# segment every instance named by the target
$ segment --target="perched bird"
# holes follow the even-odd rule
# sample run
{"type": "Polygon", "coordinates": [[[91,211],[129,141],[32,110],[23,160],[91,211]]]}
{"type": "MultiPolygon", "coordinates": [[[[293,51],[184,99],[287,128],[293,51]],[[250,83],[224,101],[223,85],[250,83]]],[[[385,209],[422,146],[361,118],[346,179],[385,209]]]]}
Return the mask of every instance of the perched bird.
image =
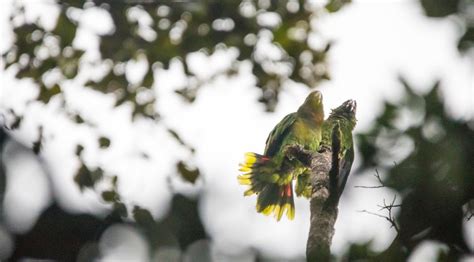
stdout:
{"type": "Polygon", "coordinates": [[[332,165],[330,173],[330,199],[337,201],[342,193],[350,172],[354,158],[354,152],[352,132],[356,125],[356,109],[357,105],[355,100],[347,100],[340,106],[332,110],[328,118],[324,121],[322,131],[322,139],[320,145],[321,149],[328,148],[332,150],[332,165]]]}
{"type": "MultiPolygon", "coordinates": [[[[330,149],[333,153],[331,171],[334,173],[330,177],[332,200],[338,200],[345,186],[354,158],[354,154],[352,132],[356,124],[356,101],[352,100],[347,100],[340,106],[332,110],[329,116],[324,122],[322,126],[322,137],[319,150],[330,149]]],[[[306,172],[297,177],[296,192],[297,196],[302,195],[307,198],[311,198],[312,188],[309,182],[309,173],[306,172]]]]}
{"type": "Polygon", "coordinates": [[[317,151],[320,145],[322,134],[322,128],[324,117],[322,94],[317,91],[312,91],[296,112],[287,115],[276,125],[267,138],[265,150],[263,155],[252,153],[246,153],[245,161],[241,166],[240,171],[246,173],[238,177],[239,184],[251,186],[244,194],[246,196],[257,194],[257,211],[267,215],[274,214],[275,218],[279,221],[286,210],[287,219],[293,219],[295,214],[292,181],[308,169],[296,160],[287,156],[287,149],[291,146],[299,146],[307,150],[313,151],[317,151]]]}

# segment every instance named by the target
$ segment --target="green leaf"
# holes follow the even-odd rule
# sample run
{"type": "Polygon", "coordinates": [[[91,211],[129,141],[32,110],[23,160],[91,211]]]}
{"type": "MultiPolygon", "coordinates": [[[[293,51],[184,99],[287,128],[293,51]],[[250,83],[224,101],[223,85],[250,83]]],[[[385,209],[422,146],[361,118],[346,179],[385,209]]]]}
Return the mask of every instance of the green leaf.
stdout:
{"type": "Polygon", "coordinates": [[[124,203],[119,202],[115,202],[113,205],[113,207],[114,211],[118,213],[120,216],[125,218],[128,217],[128,213],[127,208],[124,203]]]}
{"type": "Polygon", "coordinates": [[[57,84],[56,83],[53,87],[49,88],[44,85],[41,85],[40,88],[40,92],[38,98],[39,101],[41,101],[46,104],[50,101],[51,98],[60,93],[61,93],[61,89],[59,85],[57,84]]]}
{"type": "Polygon", "coordinates": [[[115,202],[119,200],[120,200],[120,198],[116,191],[103,191],[101,195],[104,201],[109,202],[115,202]]]}
{"type": "Polygon", "coordinates": [[[195,168],[189,168],[183,161],[179,161],[176,166],[179,173],[184,180],[193,184],[194,184],[199,177],[200,176],[200,172],[199,169],[195,168]]]}
{"type": "Polygon", "coordinates": [[[133,217],[138,224],[145,227],[151,227],[155,226],[156,223],[153,217],[149,211],[138,206],[135,206],[132,212],[133,213],[133,217]]]}
{"type": "Polygon", "coordinates": [[[74,177],[74,180],[79,187],[81,191],[85,188],[90,188],[94,187],[95,183],[99,181],[103,176],[103,172],[101,168],[98,168],[94,170],[90,170],[83,162],[81,166],[74,177]]]}
{"type": "Polygon", "coordinates": [[[15,115],[14,118],[14,120],[10,126],[9,130],[14,130],[19,128],[22,122],[23,118],[24,117],[20,116],[15,115]]]}
{"type": "Polygon", "coordinates": [[[474,49],[474,25],[469,26],[463,35],[459,40],[458,45],[458,49],[463,52],[467,52],[469,50],[474,49]]]}
{"type": "Polygon", "coordinates": [[[74,114],[73,119],[74,117],[74,121],[78,124],[82,124],[85,123],[84,119],[78,114],[74,114]]]}
{"type": "Polygon", "coordinates": [[[427,16],[432,17],[444,17],[457,12],[458,10],[459,0],[421,0],[422,7],[423,7],[427,16]]]}
{"type": "Polygon", "coordinates": [[[154,81],[153,71],[150,67],[147,73],[146,73],[142,82],[142,85],[145,87],[151,87],[154,81]]]}
{"type": "Polygon", "coordinates": [[[56,26],[52,32],[53,33],[60,37],[60,48],[62,49],[66,47],[71,45],[75,37],[77,26],[67,17],[66,12],[61,12],[59,16],[57,21],[56,26]]]}
{"type": "Polygon", "coordinates": [[[81,156],[82,152],[83,152],[84,148],[82,145],[78,144],[76,147],[76,148],[75,152],[76,156],[81,156]]]}
{"type": "Polygon", "coordinates": [[[105,137],[100,137],[99,140],[99,144],[100,148],[107,148],[109,147],[111,142],[109,138],[105,137]]]}
{"type": "Polygon", "coordinates": [[[351,0],[331,0],[326,4],[325,8],[330,12],[336,12],[340,10],[344,5],[351,2],[351,0]]]}

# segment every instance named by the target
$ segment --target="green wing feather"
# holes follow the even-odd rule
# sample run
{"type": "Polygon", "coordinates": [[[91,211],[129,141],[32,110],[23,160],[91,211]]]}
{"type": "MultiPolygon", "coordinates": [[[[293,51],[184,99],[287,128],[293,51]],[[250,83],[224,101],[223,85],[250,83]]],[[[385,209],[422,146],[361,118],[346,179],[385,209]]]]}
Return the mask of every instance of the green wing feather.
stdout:
{"type": "Polygon", "coordinates": [[[322,96],[320,92],[314,91],[307,97],[305,101],[296,112],[286,115],[273,129],[269,134],[266,142],[264,154],[262,155],[255,153],[246,153],[246,158],[244,163],[240,164],[240,171],[245,173],[237,177],[240,184],[250,186],[244,194],[245,196],[257,194],[257,211],[267,215],[273,214],[278,222],[285,213],[290,220],[294,218],[295,214],[295,210],[292,180],[300,176],[307,169],[295,160],[289,159],[285,155],[288,146],[295,145],[299,145],[312,150],[317,150],[321,139],[321,126],[324,118],[324,114],[322,104],[322,96]]]}
{"type": "Polygon", "coordinates": [[[329,117],[325,122],[323,126],[323,136],[321,145],[331,148],[334,154],[333,157],[333,166],[331,170],[332,173],[331,178],[332,178],[331,185],[335,193],[333,196],[337,202],[343,191],[351,169],[354,158],[354,153],[352,131],[354,129],[356,121],[355,116],[355,101],[348,100],[339,107],[333,110],[333,111],[329,117]]]}
{"type": "Polygon", "coordinates": [[[340,160],[340,164],[339,165],[340,169],[338,177],[338,187],[339,195],[341,194],[344,189],[346,183],[351,169],[354,158],[354,151],[353,144],[351,143],[349,148],[346,149],[343,156],[340,160]]]}
{"type": "Polygon", "coordinates": [[[296,113],[291,113],[284,117],[274,128],[270,133],[266,141],[265,151],[264,155],[271,157],[278,153],[283,142],[285,138],[290,132],[292,126],[296,119],[296,113]]]}

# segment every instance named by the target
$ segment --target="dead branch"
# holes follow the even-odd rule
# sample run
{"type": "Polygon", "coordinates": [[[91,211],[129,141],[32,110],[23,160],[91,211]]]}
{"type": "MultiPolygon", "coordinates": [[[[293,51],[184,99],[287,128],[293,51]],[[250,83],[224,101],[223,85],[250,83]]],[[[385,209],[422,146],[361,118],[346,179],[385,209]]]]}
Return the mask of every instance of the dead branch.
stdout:
{"type": "Polygon", "coordinates": [[[385,199],[383,199],[383,205],[378,205],[380,211],[386,210],[387,211],[387,215],[383,215],[373,212],[365,210],[361,210],[360,212],[365,213],[379,217],[383,218],[388,221],[391,225],[396,231],[398,234],[399,232],[399,228],[395,220],[395,216],[393,213],[393,209],[401,207],[401,205],[399,204],[395,204],[396,200],[396,196],[394,196],[394,197],[390,203],[387,203],[385,199]]]}

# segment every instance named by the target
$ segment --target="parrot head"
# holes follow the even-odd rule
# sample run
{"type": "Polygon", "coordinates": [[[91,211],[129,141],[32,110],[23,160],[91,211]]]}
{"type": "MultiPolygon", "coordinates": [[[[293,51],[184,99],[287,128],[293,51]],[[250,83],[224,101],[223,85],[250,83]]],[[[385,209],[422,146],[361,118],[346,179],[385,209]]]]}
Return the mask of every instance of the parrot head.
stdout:
{"type": "Polygon", "coordinates": [[[305,104],[310,103],[316,105],[322,104],[322,93],[318,91],[312,91],[307,97],[304,103],[305,104]]]}
{"type": "Polygon", "coordinates": [[[356,112],[357,104],[355,100],[350,99],[350,100],[345,101],[343,104],[336,108],[332,110],[330,116],[337,116],[345,118],[353,122],[353,123],[355,127],[356,119],[356,112]]]}
{"type": "Polygon", "coordinates": [[[318,123],[322,123],[324,119],[323,100],[322,93],[318,91],[312,91],[307,97],[304,102],[300,107],[297,112],[300,116],[307,117],[313,119],[318,123]]]}

